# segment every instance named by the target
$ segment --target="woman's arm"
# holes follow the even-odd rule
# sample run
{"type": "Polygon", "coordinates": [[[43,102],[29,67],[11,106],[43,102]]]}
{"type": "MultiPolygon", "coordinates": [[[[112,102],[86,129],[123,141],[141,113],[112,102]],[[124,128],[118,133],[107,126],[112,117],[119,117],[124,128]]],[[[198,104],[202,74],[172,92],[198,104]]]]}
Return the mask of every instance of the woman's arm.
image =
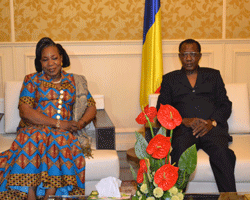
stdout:
{"type": "MultiPolygon", "coordinates": [[[[57,119],[51,118],[33,109],[30,105],[24,103],[20,105],[19,106],[19,110],[20,116],[23,120],[35,125],[42,125],[49,126],[54,128],[58,128],[56,127],[57,123],[57,119]]],[[[68,131],[73,132],[77,131],[78,123],[74,121],[61,121],[60,119],[60,129],[63,129],[68,131]]]]}
{"type": "Polygon", "coordinates": [[[57,120],[49,117],[41,113],[36,110],[33,109],[30,105],[26,104],[22,103],[24,104],[19,105],[19,112],[20,116],[23,120],[28,122],[29,123],[36,125],[44,125],[54,127],[56,127],[57,120]]]}
{"type": "Polygon", "coordinates": [[[81,130],[83,128],[95,118],[97,112],[96,110],[96,106],[94,105],[87,107],[85,112],[81,119],[78,122],[78,129],[81,130]]]}

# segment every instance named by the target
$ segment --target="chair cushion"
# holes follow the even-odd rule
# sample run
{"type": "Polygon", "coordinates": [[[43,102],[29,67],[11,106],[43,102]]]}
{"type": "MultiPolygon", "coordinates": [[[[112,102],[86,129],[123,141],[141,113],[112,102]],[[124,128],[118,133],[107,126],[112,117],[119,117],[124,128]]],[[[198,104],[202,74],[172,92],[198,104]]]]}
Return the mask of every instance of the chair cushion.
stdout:
{"type": "Polygon", "coordinates": [[[103,178],[109,177],[110,176],[114,177],[119,178],[119,159],[116,150],[93,150],[93,158],[86,158],[86,173],[85,180],[87,181],[92,180],[100,180],[103,178]]]}
{"type": "Polygon", "coordinates": [[[22,82],[18,81],[11,81],[5,83],[5,105],[4,103],[5,111],[4,110],[5,118],[5,133],[15,133],[17,128],[20,121],[18,106],[20,91],[22,86],[22,82]]]}
{"type": "MultiPolygon", "coordinates": [[[[229,148],[233,150],[236,156],[236,161],[235,174],[236,182],[249,182],[250,172],[250,141],[250,134],[242,135],[236,134],[238,135],[233,135],[233,141],[229,146],[229,148]]],[[[209,159],[208,155],[202,150],[198,150],[198,157],[196,171],[191,175],[190,180],[194,182],[215,182],[214,176],[212,170],[210,166],[209,159]]]]}
{"type": "Polygon", "coordinates": [[[227,84],[225,85],[229,99],[232,101],[232,112],[230,117],[228,120],[229,128],[229,132],[230,134],[241,133],[249,133],[250,131],[250,122],[249,103],[248,92],[247,83],[235,83],[231,84],[227,84]]]}
{"type": "Polygon", "coordinates": [[[0,153],[1,153],[9,149],[10,149],[11,146],[13,142],[16,137],[16,135],[14,134],[0,134],[0,153]]]}

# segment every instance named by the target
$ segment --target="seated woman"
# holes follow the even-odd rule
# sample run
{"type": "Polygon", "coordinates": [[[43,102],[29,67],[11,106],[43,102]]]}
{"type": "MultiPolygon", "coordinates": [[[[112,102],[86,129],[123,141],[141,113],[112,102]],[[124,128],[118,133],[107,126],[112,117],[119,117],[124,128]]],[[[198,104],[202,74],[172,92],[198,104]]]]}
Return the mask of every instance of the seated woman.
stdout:
{"type": "MultiPolygon", "coordinates": [[[[17,132],[17,136],[10,149],[0,154],[0,199],[25,199],[32,200],[37,198],[46,199],[51,195],[84,195],[85,185],[85,159],[83,149],[74,133],[78,132],[95,117],[96,113],[95,103],[87,88],[87,84],[86,80],[83,76],[67,73],[61,69],[70,65],[69,57],[60,44],[55,44],[50,38],[44,37],[37,43],[35,64],[37,73],[30,74],[25,76],[19,99],[19,109],[21,120],[17,132]]],[[[85,152],[89,152],[88,148],[85,152]]]]}

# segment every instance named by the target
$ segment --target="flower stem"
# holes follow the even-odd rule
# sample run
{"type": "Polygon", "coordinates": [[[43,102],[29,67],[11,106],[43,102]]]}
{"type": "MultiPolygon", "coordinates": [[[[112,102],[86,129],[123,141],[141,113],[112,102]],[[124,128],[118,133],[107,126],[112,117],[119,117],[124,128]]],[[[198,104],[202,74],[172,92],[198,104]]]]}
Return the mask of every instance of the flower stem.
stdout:
{"type": "Polygon", "coordinates": [[[145,115],[146,118],[148,122],[150,129],[152,137],[153,139],[154,135],[152,125],[147,115],[145,115]]]}
{"type": "MultiPolygon", "coordinates": [[[[173,130],[174,129],[170,130],[170,142],[172,145],[172,140],[173,130]]],[[[167,165],[169,162],[170,151],[169,150],[167,157],[167,163],[166,161],[167,165]]]]}
{"type": "Polygon", "coordinates": [[[181,188],[185,182],[185,177],[186,171],[184,169],[184,175],[183,176],[184,178],[180,186],[181,188]]]}
{"type": "Polygon", "coordinates": [[[173,130],[174,129],[170,130],[170,141],[172,144],[172,140],[173,130]]]}

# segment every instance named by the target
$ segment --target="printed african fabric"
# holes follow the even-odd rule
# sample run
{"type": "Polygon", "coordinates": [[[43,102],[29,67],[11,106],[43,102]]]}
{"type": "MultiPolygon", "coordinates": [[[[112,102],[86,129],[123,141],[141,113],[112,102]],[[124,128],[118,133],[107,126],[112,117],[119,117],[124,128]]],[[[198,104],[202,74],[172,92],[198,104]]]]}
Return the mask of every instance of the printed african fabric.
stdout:
{"type": "MultiPolygon", "coordinates": [[[[10,148],[10,149],[0,154],[0,199],[26,199],[29,187],[32,186],[37,187],[36,194],[42,198],[45,194],[46,189],[51,188],[57,188],[56,195],[84,195],[85,189],[85,159],[79,142],[76,137],[69,132],[64,130],[58,129],[43,125],[31,125],[27,121],[21,120],[17,132],[17,136],[10,148]]],[[[57,88],[42,72],[27,75],[24,80],[20,95],[19,106],[24,103],[30,105],[34,109],[49,117],[61,120],[72,120],[72,110],[75,99],[76,88],[73,75],[62,71],[62,80],[61,87],[57,88]]],[[[87,98],[92,98],[90,92],[87,98]]]]}

